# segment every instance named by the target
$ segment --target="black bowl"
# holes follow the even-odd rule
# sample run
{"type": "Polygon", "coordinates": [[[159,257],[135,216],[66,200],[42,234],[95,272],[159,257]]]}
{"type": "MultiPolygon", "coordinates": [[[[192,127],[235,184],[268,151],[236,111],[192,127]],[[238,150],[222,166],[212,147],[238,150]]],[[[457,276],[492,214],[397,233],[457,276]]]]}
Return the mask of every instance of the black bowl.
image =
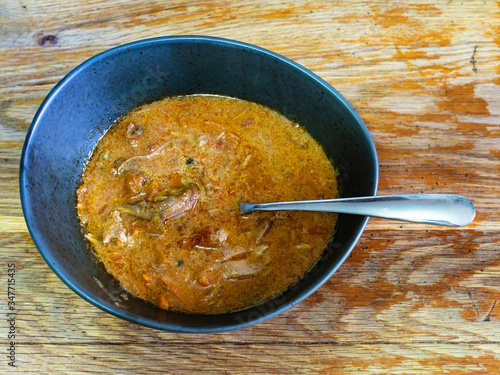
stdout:
{"type": "Polygon", "coordinates": [[[350,104],[330,85],[293,61],[259,47],[220,38],[193,36],[175,36],[139,41],[108,50],[88,60],[69,73],[48,95],[36,114],[26,137],[20,165],[20,190],[24,216],[34,242],[48,265],[76,293],[99,308],[121,318],[150,327],[179,332],[211,332],[241,328],[264,321],[292,307],[319,288],[337,269],[351,252],[366,224],[368,217],[340,215],[336,235],[320,260],[309,273],[282,295],[259,306],[223,315],[192,315],[165,311],[124,292],[113,278],[108,275],[89,250],[80,230],[76,209],[76,191],[85,165],[98,141],[116,119],[139,105],[169,96],[200,93],[217,94],[244,99],[263,104],[276,110],[304,126],[313,137],[320,142],[339,170],[343,197],[376,195],[378,167],[375,147],[367,129],[350,104]]]}

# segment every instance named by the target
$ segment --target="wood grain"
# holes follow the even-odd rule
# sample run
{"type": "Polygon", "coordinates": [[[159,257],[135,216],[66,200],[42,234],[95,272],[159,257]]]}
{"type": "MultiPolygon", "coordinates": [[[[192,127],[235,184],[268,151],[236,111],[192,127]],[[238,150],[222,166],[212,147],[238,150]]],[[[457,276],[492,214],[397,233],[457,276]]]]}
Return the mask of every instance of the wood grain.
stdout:
{"type": "Polygon", "coordinates": [[[500,251],[500,62],[500,1],[366,1],[248,0],[143,2],[86,0],[79,2],[5,0],[0,8],[0,275],[1,284],[0,371],[43,374],[66,373],[217,373],[423,374],[500,374],[500,251]],[[163,332],[135,325],[106,314],[78,297],[53,274],[36,250],[22,217],[18,181],[20,155],[28,127],[44,97],[61,78],[84,60],[111,47],[143,38],[183,34],[210,35],[240,40],[273,50],[307,67],[334,86],[353,105],[368,126],[377,147],[380,169],[379,194],[451,192],[471,198],[478,213],[474,223],[461,230],[373,219],[349,258],[328,282],[304,302],[267,322],[242,330],[214,334],[192,335],[163,332]],[[16,370],[7,366],[7,264],[15,263],[17,318],[16,370]]]}

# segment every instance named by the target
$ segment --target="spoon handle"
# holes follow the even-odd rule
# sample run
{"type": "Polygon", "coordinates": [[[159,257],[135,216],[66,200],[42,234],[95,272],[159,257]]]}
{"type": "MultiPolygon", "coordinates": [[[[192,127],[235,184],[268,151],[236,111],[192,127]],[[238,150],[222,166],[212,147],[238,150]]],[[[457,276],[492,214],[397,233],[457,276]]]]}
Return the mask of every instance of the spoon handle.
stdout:
{"type": "Polygon", "coordinates": [[[467,225],[474,219],[475,209],[471,201],[463,196],[442,194],[413,194],[409,195],[395,195],[363,197],[317,200],[259,203],[250,203],[240,202],[240,215],[256,211],[270,211],[291,210],[331,212],[369,216],[428,224],[459,227],[467,225]]]}

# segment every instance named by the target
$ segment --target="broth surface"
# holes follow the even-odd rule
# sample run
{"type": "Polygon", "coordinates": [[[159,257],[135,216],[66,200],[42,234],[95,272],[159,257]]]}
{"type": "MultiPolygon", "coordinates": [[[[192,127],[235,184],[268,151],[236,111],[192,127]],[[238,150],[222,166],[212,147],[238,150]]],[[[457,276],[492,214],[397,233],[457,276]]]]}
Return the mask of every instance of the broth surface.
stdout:
{"type": "Polygon", "coordinates": [[[320,146],[302,127],[267,107],[238,99],[207,95],[195,95],[169,98],[139,107],[120,119],[100,141],[87,166],[77,194],[77,210],[85,235],[98,258],[109,272],[131,293],[162,308],[190,313],[215,314],[242,309],[259,304],[282,293],[304,275],[317,261],[333,236],[337,218],[336,214],[313,212],[263,212],[239,215],[239,201],[258,202],[338,198],[337,173],[320,146]]]}

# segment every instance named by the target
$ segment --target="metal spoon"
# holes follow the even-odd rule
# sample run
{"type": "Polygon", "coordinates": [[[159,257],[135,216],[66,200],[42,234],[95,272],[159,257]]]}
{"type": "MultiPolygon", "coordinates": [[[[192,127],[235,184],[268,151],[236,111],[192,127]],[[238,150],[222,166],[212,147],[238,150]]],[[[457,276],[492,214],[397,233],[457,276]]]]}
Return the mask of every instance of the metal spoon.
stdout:
{"type": "Polygon", "coordinates": [[[475,209],[471,201],[463,196],[442,194],[413,194],[409,195],[395,195],[363,197],[317,200],[259,203],[250,203],[240,202],[240,214],[245,214],[257,211],[272,211],[291,210],[331,212],[369,216],[428,224],[458,227],[468,225],[475,218],[475,209]]]}

